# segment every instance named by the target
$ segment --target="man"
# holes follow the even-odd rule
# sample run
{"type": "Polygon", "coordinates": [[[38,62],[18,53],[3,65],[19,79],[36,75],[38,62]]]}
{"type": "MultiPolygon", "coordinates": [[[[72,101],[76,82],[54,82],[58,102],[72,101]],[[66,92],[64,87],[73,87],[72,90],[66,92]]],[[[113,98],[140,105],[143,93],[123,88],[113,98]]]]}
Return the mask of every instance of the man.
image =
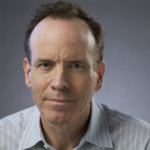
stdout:
{"type": "Polygon", "coordinates": [[[80,7],[67,2],[58,1],[57,3],[43,5],[37,12],[35,16],[29,25],[26,33],[25,42],[25,47],[26,57],[24,61],[25,81],[27,86],[31,89],[33,99],[36,105],[32,107],[5,118],[0,121],[0,150],[22,150],[27,149],[32,150],[36,149],[37,150],[47,149],[52,150],[108,150],[150,150],[150,126],[149,124],[111,109],[105,106],[99,104],[93,96],[94,92],[99,90],[102,85],[105,69],[105,65],[103,61],[103,30],[100,24],[99,24],[86,14],[80,7]]]}

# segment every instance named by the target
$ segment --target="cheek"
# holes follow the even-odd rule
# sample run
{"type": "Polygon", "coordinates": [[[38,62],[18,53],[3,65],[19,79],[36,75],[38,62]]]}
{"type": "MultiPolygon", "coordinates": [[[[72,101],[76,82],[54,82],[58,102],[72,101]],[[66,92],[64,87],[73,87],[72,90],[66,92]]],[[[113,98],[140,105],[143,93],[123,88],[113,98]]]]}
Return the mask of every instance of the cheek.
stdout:
{"type": "Polygon", "coordinates": [[[95,89],[95,84],[96,86],[95,79],[93,76],[89,75],[84,75],[86,76],[81,76],[76,79],[72,80],[73,81],[73,85],[74,89],[73,90],[77,92],[77,93],[80,97],[80,98],[84,99],[82,98],[87,98],[93,96],[95,89]]]}
{"type": "Polygon", "coordinates": [[[44,92],[46,84],[45,81],[47,80],[42,79],[44,78],[39,77],[36,75],[32,75],[32,80],[31,78],[32,83],[31,81],[32,96],[35,103],[40,103],[40,99],[42,95],[43,91],[44,92]]]}
{"type": "Polygon", "coordinates": [[[44,90],[45,87],[48,83],[48,77],[45,76],[40,73],[39,73],[35,71],[32,73],[31,80],[31,87],[36,90],[38,91],[43,90],[44,90]]]}

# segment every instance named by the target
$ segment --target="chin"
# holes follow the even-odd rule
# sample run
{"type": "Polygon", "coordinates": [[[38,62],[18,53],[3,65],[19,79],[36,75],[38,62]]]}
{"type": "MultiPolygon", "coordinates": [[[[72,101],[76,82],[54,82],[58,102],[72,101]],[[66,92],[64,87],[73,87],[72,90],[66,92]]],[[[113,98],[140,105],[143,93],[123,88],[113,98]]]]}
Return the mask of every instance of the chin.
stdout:
{"type": "Polygon", "coordinates": [[[54,125],[59,124],[65,124],[69,123],[72,117],[67,115],[69,114],[67,113],[71,114],[68,112],[69,113],[64,112],[50,111],[43,113],[41,117],[43,116],[44,120],[49,123],[52,124],[56,124],[54,125]]]}

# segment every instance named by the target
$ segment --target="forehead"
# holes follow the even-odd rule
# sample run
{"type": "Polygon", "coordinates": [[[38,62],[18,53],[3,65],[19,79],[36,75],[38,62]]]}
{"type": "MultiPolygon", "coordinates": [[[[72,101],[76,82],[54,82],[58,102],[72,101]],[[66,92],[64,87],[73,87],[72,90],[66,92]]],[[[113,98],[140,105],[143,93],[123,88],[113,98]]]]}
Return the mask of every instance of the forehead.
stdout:
{"type": "Polygon", "coordinates": [[[92,33],[88,25],[82,20],[77,18],[67,19],[62,19],[56,18],[48,17],[39,22],[39,23],[34,29],[31,35],[30,40],[30,46],[32,53],[32,54],[36,52],[43,53],[49,51],[45,51],[48,49],[50,50],[55,49],[56,51],[61,49],[62,48],[68,49],[71,48],[77,51],[78,50],[93,50],[95,47],[95,41],[92,33]]]}

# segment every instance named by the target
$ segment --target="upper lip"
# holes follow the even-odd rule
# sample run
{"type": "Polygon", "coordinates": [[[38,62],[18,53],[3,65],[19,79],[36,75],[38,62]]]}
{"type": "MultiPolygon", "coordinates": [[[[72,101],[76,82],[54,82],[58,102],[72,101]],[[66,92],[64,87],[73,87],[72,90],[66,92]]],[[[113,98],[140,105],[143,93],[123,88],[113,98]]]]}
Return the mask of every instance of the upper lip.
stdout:
{"type": "Polygon", "coordinates": [[[60,99],[62,98],[58,99],[52,99],[54,98],[50,99],[46,99],[50,101],[63,102],[72,102],[74,100],[68,99],[60,99]]]}

